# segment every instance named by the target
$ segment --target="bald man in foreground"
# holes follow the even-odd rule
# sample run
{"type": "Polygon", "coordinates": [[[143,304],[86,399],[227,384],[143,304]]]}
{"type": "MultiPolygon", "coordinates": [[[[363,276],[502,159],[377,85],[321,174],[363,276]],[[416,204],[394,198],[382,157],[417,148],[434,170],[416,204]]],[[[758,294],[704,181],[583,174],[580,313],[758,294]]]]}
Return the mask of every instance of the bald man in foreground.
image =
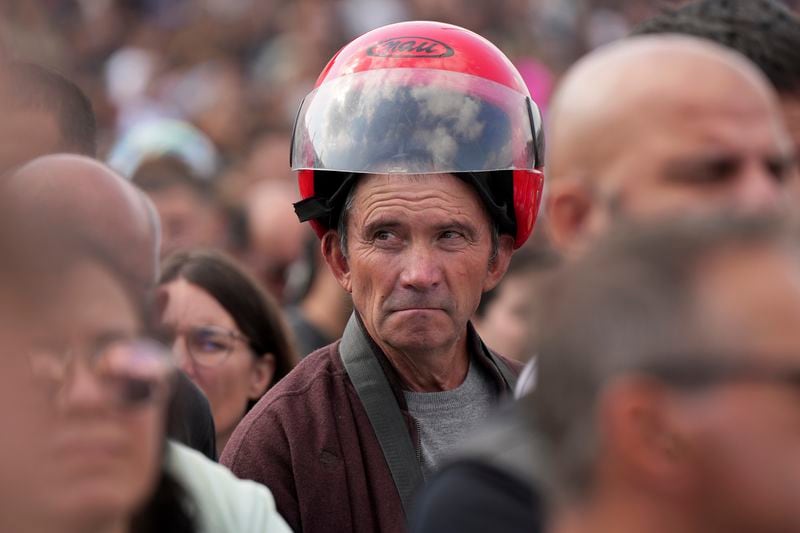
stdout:
{"type": "MultiPolygon", "coordinates": [[[[773,90],[760,72],[742,56],[708,42],[688,37],[663,36],[628,39],[598,50],[577,63],[566,76],[556,96],[549,117],[547,168],[549,191],[546,204],[551,239],[567,257],[579,255],[586,245],[619,222],[725,210],[757,211],[778,209],[787,201],[784,183],[795,171],[793,148],[773,90]]],[[[544,510],[537,488],[542,465],[535,465],[534,434],[510,413],[475,441],[433,480],[418,502],[411,531],[542,531],[544,510]]]]}
{"type": "Polygon", "coordinates": [[[18,204],[39,212],[52,223],[71,227],[113,255],[138,289],[145,290],[154,284],[157,276],[159,237],[158,219],[144,195],[126,180],[101,163],[89,157],[67,154],[53,154],[37,158],[21,166],[5,178],[6,190],[17,198],[18,204]]]}
{"type": "MultiPolygon", "coordinates": [[[[158,273],[159,231],[158,215],[149,200],[135,187],[101,163],[89,157],[69,154],[53,154],[39,157],[21,166],[2,179],[2,194],[22,213],[38,213],[39,221],[44,227],[68,227],[80,234],[118,266],[118,270],[126,275],[132,291],[143,301],[156,281],[158,273]]],[[[216,460],[213,422],[206,397],[185,377],[180,373],[177,392],[171,407],[169,436],[198,450],[216,460]]]]}

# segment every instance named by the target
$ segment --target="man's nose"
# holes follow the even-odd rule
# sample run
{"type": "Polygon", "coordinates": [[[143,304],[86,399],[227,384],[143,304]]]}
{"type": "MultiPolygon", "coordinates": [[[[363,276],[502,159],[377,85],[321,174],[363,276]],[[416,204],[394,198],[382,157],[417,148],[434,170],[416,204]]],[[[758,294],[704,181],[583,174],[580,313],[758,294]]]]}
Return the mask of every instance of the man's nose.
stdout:
{"type": "Polygon", "coordinates": [[[744,169],[737,188],[735,202],[737,208],[747,213],[756,213],[774,210],[780,207],[786,196],[785,185],[769,169],[766,164],[752,163],[744,169]]]}
{"type": "Polygon", "coordinates": [[[439,285],[442,279],[442,265],[435,251],[431,246],[421,243],[414,243],[407,250],[403,262],[403,268],[400,278],[401,283],[404,287],[422,291],[432,289],[439,285]]]}

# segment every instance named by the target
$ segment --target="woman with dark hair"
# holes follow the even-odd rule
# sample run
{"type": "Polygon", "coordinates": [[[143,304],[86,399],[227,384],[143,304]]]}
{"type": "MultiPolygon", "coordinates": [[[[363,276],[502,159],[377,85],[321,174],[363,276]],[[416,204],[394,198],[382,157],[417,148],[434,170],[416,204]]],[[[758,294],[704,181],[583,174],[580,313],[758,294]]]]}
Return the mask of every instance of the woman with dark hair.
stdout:
{"type": "Polygon", "coordinates": [[[220,453],[236,426],[245,414],[271,386],[291,370],[296,360],[278,305],[231,259],[221,253],[213,251],[181,252],[167,259],[163,267],[159,293],[162,308],[161,321],[164,328],[171,333],[173,351],[179,365],[206,394],[209,400],[216,428],[217,449],[220,453]]]}

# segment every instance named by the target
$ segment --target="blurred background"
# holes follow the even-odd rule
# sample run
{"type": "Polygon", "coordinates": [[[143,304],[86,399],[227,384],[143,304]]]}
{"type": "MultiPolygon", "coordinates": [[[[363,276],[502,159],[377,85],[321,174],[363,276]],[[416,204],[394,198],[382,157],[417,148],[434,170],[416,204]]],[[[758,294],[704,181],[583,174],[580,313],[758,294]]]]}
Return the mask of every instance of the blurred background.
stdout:
{"type": "Polygon", "coordinates": [[[290,205],[298,196],[288,165],[290,130],[298,106],[329,58],[353,37],[384,24],[409,19],[427,19],[457,24],[480,33],[498,45],[516,64],[546,115],[547,100],[561,73],[587,50],[625,35],[631,27],[664,7],[685,3],[680,1],[606,0],[9,0],[0,0],[0,47],[7,58],[44,64],[74,81],[89,95],[97,115],[99,156],[144,189],[156,205],[163,222],[162,256],[179,249],[201,246],[225,249],[244,262],[278,300],[289,307],[307,296],[320,269],[312,232],[297,223],[290,205]]]}

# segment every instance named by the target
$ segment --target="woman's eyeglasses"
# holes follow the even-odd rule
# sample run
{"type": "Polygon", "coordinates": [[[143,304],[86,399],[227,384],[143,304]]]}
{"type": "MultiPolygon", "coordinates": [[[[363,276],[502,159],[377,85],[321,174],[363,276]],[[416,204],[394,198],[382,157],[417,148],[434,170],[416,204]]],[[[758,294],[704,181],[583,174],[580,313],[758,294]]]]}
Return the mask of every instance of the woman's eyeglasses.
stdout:
{"type": "Polygon", "coordinates": [[[183,337],[188,354],[196,364],[207,367],[212,367],[220,365],[228,358],[235,348],[238,341],[249,345],[249,339],[240,333],[217,326],[198,326],[183,329],[175,332],[172,339],[183,337]]]}

